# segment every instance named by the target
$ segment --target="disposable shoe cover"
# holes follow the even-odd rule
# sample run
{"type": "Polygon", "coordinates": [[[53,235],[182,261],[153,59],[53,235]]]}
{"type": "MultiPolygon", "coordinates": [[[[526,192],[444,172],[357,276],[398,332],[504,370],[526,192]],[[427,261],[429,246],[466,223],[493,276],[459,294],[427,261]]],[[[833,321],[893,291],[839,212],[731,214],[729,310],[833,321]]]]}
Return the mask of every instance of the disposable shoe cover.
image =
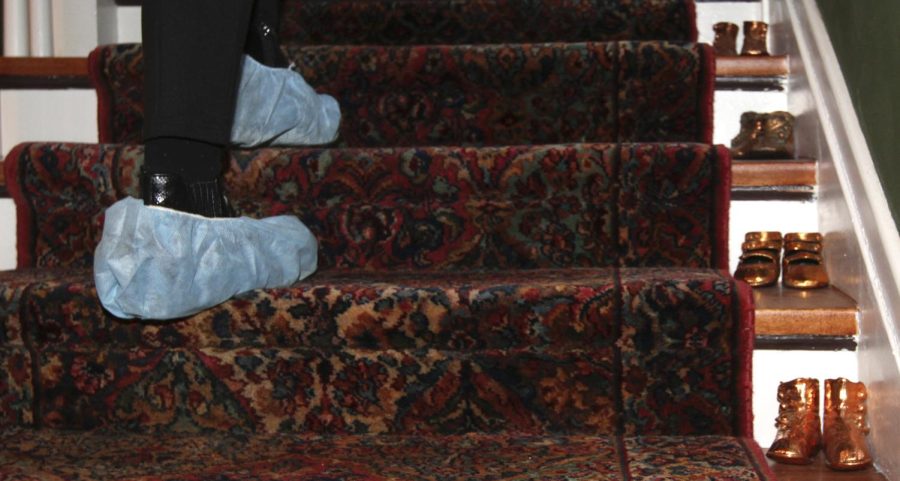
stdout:
{"type": "Polygon", "coordinates": [[[286,68],[272,68],[262,65],[249,56],[244,56],[242,71],[231,135],[232,143],[238,147],[308,145],[324,144],[336,139],[341,116],[337,101],[329,95],[316,93],[299,73],[286,68]]]}
{"type": "Polygon", "coordinates": [[[216,305],[240,293],[254,289],[286,286],[312,274],[317,266],[317,242],[306,226],[293,216],[278,216],[258,220],[247,218],[208,218],[164,208],[144,206],[142,200],[127,198],[107,208],[102,238],[95,252],[94,274],[97,291],[102,304],[111,313],[122,318],[171,319],[186,316],[216,305]]]}

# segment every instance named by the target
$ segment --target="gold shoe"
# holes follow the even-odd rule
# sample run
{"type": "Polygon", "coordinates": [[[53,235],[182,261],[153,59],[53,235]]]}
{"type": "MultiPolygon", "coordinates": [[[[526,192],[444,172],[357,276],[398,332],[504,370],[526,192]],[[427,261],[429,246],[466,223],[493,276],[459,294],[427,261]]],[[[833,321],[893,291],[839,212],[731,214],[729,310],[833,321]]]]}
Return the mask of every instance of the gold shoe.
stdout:
{"type": "Polygon", "coordinates": [[[772,285],[776,283],[780,274],[780,266],[779,257],[782,247],[782,237],[780,232],[750,232],[745,235],[745,241],[742,245],[742,254],[737,268],[734,274],[735,278],[746,282],[753,287],[760,287],[772,285]]]}
{"type": "Polygon", "coordinates": [[[737,36],[739,29],[738,25],[728,22],[720,22],[713,25],[715,36],[713,45],[717,56],[737,56],[736,45],[737,36]]]}
{"type": "Polygon", "coordinates": [[[750,56],[768,56],[767,45],[767,36],[768,26],[765,22],[757,21],[746,21],[744,24],[744,40],[741,55],[750,56]]]}
{"type": "Polygon", "coordinates": [[[791,381],[780,383],[778,390],[779,413],[776,419],[777,435],[766,455],[778,462],[792,464],[807,464],[811,462],[811,458],[817,453],[821,444],[821,438],[819,410],[819,383],[817,379],[805,378],[800,378],[791,381]]]}
{"type": "Polygon", "coordinates": [[[742,113],[740,120],[741,126],[739,133],[731,142],[731,150],[733,158],[740,159],[770,159],[793,158],[795,152],[793,130],[795,119],[789,112],[781,111],[766,113],[750,112],[742,113]]]}
{"type": "Polygon", "coordinates": [[[867,392],[863,383],[855,383],[843,378],[825,380],[824,428],[825,454],[827,463],[830,468],[838,470],[853,470],[866,468],[873,462],[867,447],[865,438],[869,431],[866,422],[866,403],[867,392]]]}
{"type": "Polygon", "coordinates": [[[826,271],[822,254],[822,235],[818,233],[790,233],[785,236],[784,243],[784,255],[782,263],[783,283],[786,287],[801,289],[809,289],[822,288],[829,285],[829,278],[826,271]]]}

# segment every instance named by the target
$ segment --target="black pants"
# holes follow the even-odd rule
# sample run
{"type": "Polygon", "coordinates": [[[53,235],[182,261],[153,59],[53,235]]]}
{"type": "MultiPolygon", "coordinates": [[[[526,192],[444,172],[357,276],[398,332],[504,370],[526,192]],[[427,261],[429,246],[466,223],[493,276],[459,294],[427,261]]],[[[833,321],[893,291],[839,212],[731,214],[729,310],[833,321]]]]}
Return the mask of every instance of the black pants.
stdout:
{"type": "Polygon", "coordinates": [[[162,138],[175,138],[199,141],[220,146],[228,145],[233,120],[242,55],[249,46],[249,53],[265,64],[258,56],[260,47],[250,25],[262,21],[271,26],[278,25],[278,0],[144,0],[142,19],[145,78],[145,110],[144,141],[162,138]]]}

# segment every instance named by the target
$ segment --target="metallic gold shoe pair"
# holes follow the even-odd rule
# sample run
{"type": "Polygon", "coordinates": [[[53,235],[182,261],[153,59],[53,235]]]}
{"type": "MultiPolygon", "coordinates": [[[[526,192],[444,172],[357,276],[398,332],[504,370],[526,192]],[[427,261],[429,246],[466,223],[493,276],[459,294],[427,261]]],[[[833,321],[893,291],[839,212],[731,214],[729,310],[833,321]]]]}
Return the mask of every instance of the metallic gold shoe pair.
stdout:
{"type": "Polygon", "coordinates": [[[801,378],[780,384],[778,390],[779,414],[776,420],[777,436],[766,455],[779,462],[791,464],[808,464],[823,446],[827,465],[835,470],[852,470],[861,469],[871,465],[872,459],[864,440],[868,432],[865,402],[868,394],[863,383],[852,382],[844,378],[825,380],[824,428],[820,430],[819,401],[819,383],[817,379],[801,378]]]}
{"type": "Polygon", "coordinates": [[[766,113],[750,112],[744,112],[740,118],[741,130],[731,143],[731,152],[734,159],[770,159],[793,158],[795,151],[793,129],[795,118],[788,112],[780,111],[766,113]]]}
{"type": "Polygon", "coordinates": [[[782,238],[781,233],[776,231],[747,232],[742,248],[742,254],[737,268],[734,274],[735,278],[745,281],[753,287],[762,287],[774,285],[780,276],[785,287],[804,289],[820,288],[827,286],[829,282],[822,255],[822,235],[818,233],[789,233],[782,238]],[[780,257],[783,248],[785,257],[780,257]]]}
{"type": "MultiPolygon", "coordinates": [[[[741,55],[746,56],[765,56],[769,55],[767,48],[767,35],[768,25],[764,22],[760,22],[746,21],[744,25],[745,36],[741,55]]],[[[715,33],[714,46],[717,56],[737,56],[736,46],[737,36],[739,29],[738,25],[728,22],[720,22],[715,24],[713,28],[715,33]]]]}

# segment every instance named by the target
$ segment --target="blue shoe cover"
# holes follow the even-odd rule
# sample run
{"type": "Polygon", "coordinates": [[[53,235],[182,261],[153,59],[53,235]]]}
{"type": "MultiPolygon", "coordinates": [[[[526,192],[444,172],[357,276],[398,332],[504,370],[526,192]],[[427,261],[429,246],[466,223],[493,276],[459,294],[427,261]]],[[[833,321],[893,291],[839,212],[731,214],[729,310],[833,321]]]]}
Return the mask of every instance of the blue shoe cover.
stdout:
{"type": "Polygon", "coordinates": [[[170,319],[187,316],[224,302],[236,294],[255,289],[287,286],[314,273],[317,263],[317,242],[306,226],[293,216],[278,216],[258,220],[247,218],[208,218],[164,208],[144,206],[142,200],[127,198],[107,208],[102,238],[95,252],[94,275],[99,298],[106,309],[119,318],[170,319]]]}
{"type": "Polygon", "coordinates": [[[232,143],[236,146],[246,148],[264,145],[275,146],[316,145],[331,142],[337,138],[341,115],[337,101],[329,95],[316,93],[298,72],[285,68],[270,68],[259,63],[251,57],[244,55],[242,71],[231,135],[232,143]]]}

